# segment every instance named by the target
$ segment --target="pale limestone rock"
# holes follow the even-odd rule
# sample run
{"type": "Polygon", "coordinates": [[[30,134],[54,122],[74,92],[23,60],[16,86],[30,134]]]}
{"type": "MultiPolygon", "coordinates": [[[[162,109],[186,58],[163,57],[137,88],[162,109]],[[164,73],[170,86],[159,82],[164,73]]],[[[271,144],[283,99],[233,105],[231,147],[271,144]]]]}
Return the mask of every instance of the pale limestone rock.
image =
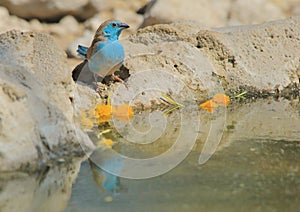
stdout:
{"type": "Polygon", "coordinates": [[[281,9],[281,8],[272,2],[268,0],[253,0],[249,1],[241,0],[237,0],[232,4],[229,16],[229,20],[228,24],[231,25],[257,24],[258,24],[278,19],[282,19],[286,17],[284,13],[281,9]]]}
{"type": "Polygon", "coordinates": [[[159,23],[170,23],[180,21],[195,21],[204,25],[212,27],[218,27],[226,25],[227,19],[227,14],[229,10],[231,1],[229,0],[220,1],[212,0],[214,1],[200,0],[188,0],[184,1],[180,0],[157,0],[157,1],[150,10],[145,16],[145,21],[143,26],[151,25],[159,23]]]}
{"type": "Polygon", "coordinates": [[[139,30],[136,34],[123,41],[126,54],[125,65],[129,70],[131,75],[128,81],[128,90],[123,85],[115,84],[112,88],[114,97],[112,97],[117,104],[123,104],[127,102],[141,103],[149,106],[151,100],[159,101],[160,93],[171,91],[174,95],[185,96],[190,91],[196,99],[201,98],[205,95],[227,90],[252,89],[258,92],[278,92],[291,85],[298,85],[300,76],[300,30],[299,16],[295,18],[271,22],[260,25],[209,29],[193,25],[188,25],[184,23],[169,25],[156,25],[139,30]],[[181,79],[181,83],[175,83],[175,78],[181,79]],[[160,92],[148,92],[154,90],[160,92]]]}
{"type": "Polygon", "coordinates": [[[33,18],[44,19],[58,19],[68,14],[74,15],[80,18],[86,18],[91,16],[96,12],[90,9],[83,10],[88,4],[90,0],[46,0],[42,1],[38,0],[26,0],[28,1],[20,0],[2,0],[0,5],[5,7],[13,14],[20,17],[29,19],[33,18]]]}
{"type": "Polygon", "coordinates": [[[15,31],[10,31],[0,35],[1,44],[0,85],[1,100],[0,117],[0,146],[1,151],[0,164],[0,170],[4,171],[20,169],[26,166],[33,167],[50,159],[72,155],[83,155],[92,149],[93,145],[84,133],[76,127],[73,120],[74,115],[72,101],[74,84],[71,77],[71,72],[67,65],[64,52],[54,43],[50,36],[44,34],[32,33],[26,33],[15,31]]]}
{"type": "Polygon", "coordinates": [[[140,7],[148,1],[146,0],[131,1],[117,0],[112,0],[108,1],[104,0],[42,0],[44,1],[38,0],[3,0],[0,2],[0,6],[4,6],[9,10],[11,14],[24,18],[29,19],[36,18],[42,20],[58,20],[63,17],[67,15],[71,15],[81,20],[85,20],[93,16],[99,12],[108,12],[119,8],[127,10],[136,11],[140,7]]]}
{"type": "Polygon", "coordinates": [[[279,1],[281,0],[241,0],[233,1],[227,0],[223,1],[215,0],[188,0],[184,1],[178,0],[158,0],[156,1],[151,1],[155,4],[147,4],[149,5],[144,15],[144,22],[141,27],[143,27],[154,24],[169,23],[180,21],[194,21],[209,27],[221,27],[234,25],[255,24],[259,24],[270,21],[290,17],[290,16],[299,14],[297,9],[300,5],[299,0],[279,1]]]}

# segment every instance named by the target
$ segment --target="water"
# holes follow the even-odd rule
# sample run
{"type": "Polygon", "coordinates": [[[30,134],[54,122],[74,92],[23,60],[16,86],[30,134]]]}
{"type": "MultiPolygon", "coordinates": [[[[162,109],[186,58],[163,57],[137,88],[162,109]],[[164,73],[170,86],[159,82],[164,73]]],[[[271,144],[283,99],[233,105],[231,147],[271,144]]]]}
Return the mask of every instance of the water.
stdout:
{"type": "MultiPolygon", "coordinates": [[[[189,121],[195,121],[195,116],[200,122],[199,130],[195,124],[182,132],[179,124],[183,123],[179,117],[179,111],[171,113],[166,119],[166,127],[164,131],[156,142],[144,145],[127,142],[121,137],[122,132],[112,132],[105,135],[118,143],[112,148],[117,152],[137,158],[149,158],[161,155],[169,149],[181,132],[187,133],[187,139],[196,131],[198,136],[192,149],[184,160],[177,166],[164,174],[146,179],[127,179],[109,174],[100,169],[91,160],[77,161],[73,163],[50,167],[38,173],[32,174],[20,173],[0,174],[0,211],[64,211],[68,212],[79,211],[300,211],[300,107],[299,100],[284,100],[262,99],[254,102],[232,103],[224,115],[224,111],[212,116],[205,111],[196,112],[188,111],[189,121]],[[217,134],[221,132],[222,138],[219,143],[213,141],[206,145],[208,135],[213,132],[217,134]],[[199,164],[199,157],[202,153],[209,158],[204,164],[199,164]]],[[[107,150],[100,150],[92,156],[96,156],[92,159],[107,169],[112,167],[113,171],[123,175],[130,166],[124,158],[114,155],[106,155],[107,150]]],[[[148,114],[139,114],[132,122],[141,129],[148,129],[152,122],[147,120],[148,114]]],[[[156,170],[148,163],[145,167],[136,168],[136,175],[141,170],[156,170]]],[[[179,156],[185,148],[181,145],[178,152],[179,156]]]]}
{"type": "Polygon", "coordinates": [[[164,175],[146,180],[130,180],[120,178],[118,184],[120,192],[116,194],[106,191],[100,189],[91,173],[91,168],[88,162],[83,163],[76,182],[73,187],[73,191],[66,211],[200,211],[295,211],[299,211],[300,205],[300,142],[291,142],[268,140],[246,140],[236,142],[216,154],[204,165],[200,167],[197,163],[199,152],[192,152],[184,162],[171,171],[164,175]]]}

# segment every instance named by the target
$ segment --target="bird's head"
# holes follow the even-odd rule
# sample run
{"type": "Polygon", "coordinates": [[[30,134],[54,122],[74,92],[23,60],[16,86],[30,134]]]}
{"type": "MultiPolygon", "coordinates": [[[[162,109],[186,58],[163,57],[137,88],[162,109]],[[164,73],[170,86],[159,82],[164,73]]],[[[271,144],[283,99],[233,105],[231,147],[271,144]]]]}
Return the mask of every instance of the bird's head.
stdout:
{"type": "Polygon", "coordinates": [[[128,28],[130,27],[126,24],[119,21],[113,21],[109,20],[100,25],[99,29],[97,30],[100,33],[106,38],[110,40],[116,40],[120,37],[119,36],[124,29],[128,28]]]}

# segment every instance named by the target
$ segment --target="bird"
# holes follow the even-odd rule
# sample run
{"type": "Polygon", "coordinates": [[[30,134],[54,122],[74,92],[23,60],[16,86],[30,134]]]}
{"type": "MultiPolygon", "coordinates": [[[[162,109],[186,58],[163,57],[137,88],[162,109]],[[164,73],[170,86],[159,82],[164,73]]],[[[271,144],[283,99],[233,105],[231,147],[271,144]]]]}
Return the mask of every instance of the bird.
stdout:
{"type": "Polygon", "coordinates": [[[129,28],[128,24],[115,20],[107,20],[100,25],[96,31],[93,39],[91,43],[90,47],[79,45],[77,51],[78,55],[84,59],[84,62],[78,65],[73,71],[72,76],[76,82],[83,68],[86,68],[86,64],[88,69],[88,70],[94,74],[96,80],[98,75],[102,78],[108,75],[112,75],[113,79],[122,82],[124,81],[117,76],[113,73],[120,68],[124,61],[125,55],[124,49],[122,45],[119,41],[119,36],[123,30],[129,28]]]}

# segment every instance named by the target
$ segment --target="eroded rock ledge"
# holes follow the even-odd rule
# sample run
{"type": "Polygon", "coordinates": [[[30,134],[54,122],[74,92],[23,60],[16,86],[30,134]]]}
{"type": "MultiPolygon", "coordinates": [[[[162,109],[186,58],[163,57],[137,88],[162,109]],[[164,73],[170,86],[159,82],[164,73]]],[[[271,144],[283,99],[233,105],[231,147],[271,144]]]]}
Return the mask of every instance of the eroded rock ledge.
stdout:
{"type": "Polygon", "coordinates": [[[33,167],[44,163],[53,159],[59,159],[71,155],[85,155],[83,149],[87,150],[91,150],[92,146],[87,137],[74,125],[73,120],[72,94],[74,85],[71,76],[69,67],[67,66],[65,53],[57,46],[50,36],[45,34],[29,33],[25,33],[17,31],[10,31],[0,35],[0,53],[1,57],[0,68],[0,164],[0,171],[9,171],[13,170],[33,167]]]}
{"type": "Polygon", "coordinates": [[[131,101],[132,93],[137,94],[142,90],[146,91],[143,97],[134,100],[148,105],[150,99],[157,99],[157,94],[147,94],[149,84],[153,84],[153,89],[157,88],[164,92],[170,90],[179,96],[183,89],[179,85],[167,83],[175,76],[180,79],[188,90],[192,92],[196,99],[201,99],[205,93],[213,93],[221,89],[227,93],[245,91],[269,94],[280,93],[287,89],[297,93],[299,84],[300,72],[300,16],[259,25],[209,29],[205,28],[201,29],[198,25],[188,22],[179,23],[168,25],[155,25],[140,30],[124,42],[125,50],[128,55],[124,65],[130,70],[131,76],[128,81],[129,89],[117,89],[118,85],[113,85],[117,102],[124,101],[131,101]],[[167,78],[157,77],[160,69],[170,74],[167,78]]]}

